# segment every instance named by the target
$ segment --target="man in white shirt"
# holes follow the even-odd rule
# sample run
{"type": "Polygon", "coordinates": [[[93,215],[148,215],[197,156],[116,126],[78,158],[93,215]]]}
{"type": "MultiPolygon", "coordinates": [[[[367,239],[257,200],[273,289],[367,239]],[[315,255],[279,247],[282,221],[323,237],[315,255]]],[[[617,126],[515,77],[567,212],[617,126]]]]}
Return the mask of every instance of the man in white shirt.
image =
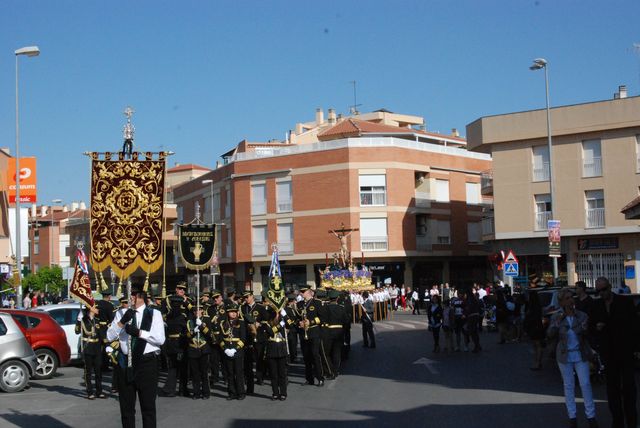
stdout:
{"type": "Polygon", "coordinates": [[[119,383],[118,387],[122,426],[126,428],[135,428],[135,410],[136,394],[139,398],[144,428],[156,428],[156,410],[155,403],[157,394],[158,374],[158,357],[160,353],[160,347],[165,343],[165,334],[162,316],[159,311],[146,306],[146,294],[141,287],[135,287],[131,293],[131,308],[119,310],[107,331],[107,338],[109,342],[119,338],[121,355],[117,369],[121,371],[118,377],[119,383]]]}

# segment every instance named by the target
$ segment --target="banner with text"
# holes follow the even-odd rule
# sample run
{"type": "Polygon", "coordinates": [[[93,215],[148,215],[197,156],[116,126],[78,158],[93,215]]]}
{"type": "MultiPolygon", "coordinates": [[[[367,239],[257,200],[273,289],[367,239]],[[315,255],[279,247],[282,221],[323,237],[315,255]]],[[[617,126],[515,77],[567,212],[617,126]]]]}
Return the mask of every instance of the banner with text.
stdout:
{"type": "Polygon", "coordinates": [[[561,239],[560,224],[560,220],[548,220],[548,228],[549,250],[549,257],[561,257],[561,250],[560,245],[561,239]]]}
{"type": "MultiPolygon", "coordinates": [[[[19,159],[21,175],[20,176],[20,203],[37,203],[36,161],[36,157],[25,157],[19,159]]],[[[7,160],[7,181],[9,189],[9,204],[15,204],[16,200],[16,183],[17,179],[15,158],[11,158],[7,160]]]]}
{"type": "Polygon", "coordinates": [[[202,270],[213,264],[216,236],[216,229],[214,224],[205,224],[201,225],[194,224],[190,225],[179,225],[179,253],[186,267],[195,270],[202,270]]]}

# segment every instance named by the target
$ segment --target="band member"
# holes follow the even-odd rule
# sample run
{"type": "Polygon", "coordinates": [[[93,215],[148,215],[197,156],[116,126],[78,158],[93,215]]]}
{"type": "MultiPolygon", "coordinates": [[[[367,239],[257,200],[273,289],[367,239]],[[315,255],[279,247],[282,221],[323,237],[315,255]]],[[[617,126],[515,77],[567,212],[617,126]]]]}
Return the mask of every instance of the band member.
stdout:
{"type": "Polygon", "coordinates": [[[232,400],[236,399],[241,400],[245,399],[244,378],[244,350],[246,339],[246,331],[245,324],[240,321],[238,314],[239,309],[237,305],[233,304],[226,307],[226,311],[227,319],[223,320],[220,325],[220,345],[224,353],[224,363],[226,367],[228,395],[227,400],[232,400]]]}
{"type": "Polygon", "coordinates": [[[189,346],[187,351],[193,389],[193,399],[210,399],[209,371],[209,355],[211,354],[210,337],[211,331],[208,324],[208,320],[203,318],[203,310],[201,309],[196,313],[196,317],[191,319],[187,324],[187,336],[189,340],[189,346]]]}
{"type": "Polygon", "coordinates": [[[340,293],[336,290],[329,290],[329,296],[330,302],[325,306],[327,318],[326,323],[327,335],[324,341],[324,350],[327,357],[331,375],[334,379],[339,373],[341,360],[342,348],[344,341],[344,324],[348,321],[346,312],[343,306],[338,304],[337,301],[340,293]]]}
{"type": "Polygon", "coordinates": [[[147,296],[140,286],[133,288],[131,295],[131,308],[117,313],[113,322],[107,332],[107,340],[119,339],[121,352],[119,363],[120,374],[118,389],[122,424],[124,428],[135,427],[135,411],[136,395],[139,399],[144,428],[154,428],[156,424],[156,401],[158,378],[158,356],[160,352],[160,347],[165,343],[165,334],[162,316],[159,311],[148,308],[145,303],[147,296]]]}
{"type": "Polygon", "coordinates": [[[285,319],[287,330],[287,340],[289,355],[289,362],[294,363],[297,357],[299,321],[300,321],[299,315],[296,304],[296,296],[292,294],[287,295],[288,302],[284,309],[286,313],[285,319]]]}
{"type": "Polygon", "coordinates": [[[247,341],[244,356],[246,388],[247,394],[254,394],[253,364],[255,361],[256,377],[256,383],[261,386],[264,380],[265,366],[265,347],[268,340],[268,335],[263,327],[267,319],[267,314],[264,306],[255,302],[254,294],[250,291],[246,291],[242,296],[246,301],[242,306],[241,311],[247,331],[247,341]]]}
{"type": "Polygon", "coordinates": [[[340,296],[337,301],[338,305],[343,305],[346,317],[343,326],[343,341],[341,357],[342,360],[348,360],[350,350],[351,338],[351,325],[355,316],[354,307],[351,300],[349,292],[343,292],[340,296]]]}
{"type": "Polygon", "coordinates": [[[82,346],[82,355],[84,363],[84,379],[87,391],[87,398],[91,400],[97,397],[102,399],[107,398],[102,389],[102,365],[103,337],[99,328],[98,319],[97,315],[99,310],[95,307],[85,308],[79,313],[75,327],[75,334],[81,334],[82,346]],[[92,382],[92,372],[95,379],[95,392],[92,382]]]}
{"type": "Polygon", "coordinates": [[[318,381],[317,386],[321,387],[324,386],[324,379],[320,352],[321,344],[321,330],[322,321],[320,315],[322,303],[318,300],[314,298],[314,291],[308,287],[300,287],[304,299],[298,303],[298,307],[301,314],[301,320],[299,326],[303,331],[302,349],[305,366],[305,371],[306,385],[315,385],[314,378],[318,381]]]}
{"type": "Polygon", "coordinates": [[[226,373],[223,362],[223,349],[219,346],[220,330],[220,324],[222,320],[226,318],[226,313],[225,308],[221,294],[217,291],[213,291],[211,295],[213,302],[209,308],[210,326],[212,331],[210,336],[211,340],[212,350],[210,357],[211,372],[210,383],[212,385],[218,382],[220,378],[220,369],[222,369],[223,379],[226,383],[226,373]]]}
{"type": "Polygon", "coordinates": [[[187,335],[187,312],[184,306],[185,302],[184,294],[181,296],[177,294],[167,298],[163,309],[166,326],[166,342],[163,348],[167,359],[167,366],[168,368],[166,381],[161,391],[163,396],[172,397],[176,397],[176,387],[178,376],[180,379],[180,393],[184,396],[189,396],[187,385],[188,381],[187,376],[187,359],[185,354],[188,342],[187,335]]]}
{"type": "Polygon", "coordinates": [[[287,356],[288,352],[286,340],[286,312],[283,308],[279,313],[271,309],[268,316],[270,317],[269,328],[265,329],[269,337],[266,348],[266,358],[268,362],[269,370],[271,376],[272,396],[272,400],[286,400],[287,394],[287,356]]]}

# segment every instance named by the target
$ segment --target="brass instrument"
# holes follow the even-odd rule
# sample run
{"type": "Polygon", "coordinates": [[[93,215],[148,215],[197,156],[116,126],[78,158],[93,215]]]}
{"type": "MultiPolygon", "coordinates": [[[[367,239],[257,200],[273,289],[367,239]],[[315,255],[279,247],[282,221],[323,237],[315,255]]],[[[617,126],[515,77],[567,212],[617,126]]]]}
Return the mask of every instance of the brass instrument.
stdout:
{"type": "Polygon", "coordinates": [[[304,336],[305,340],[308,340],[308,325],[307,312],[306,301],[304,307],[303,305],[302,314],[303,322],[304,336]]]}

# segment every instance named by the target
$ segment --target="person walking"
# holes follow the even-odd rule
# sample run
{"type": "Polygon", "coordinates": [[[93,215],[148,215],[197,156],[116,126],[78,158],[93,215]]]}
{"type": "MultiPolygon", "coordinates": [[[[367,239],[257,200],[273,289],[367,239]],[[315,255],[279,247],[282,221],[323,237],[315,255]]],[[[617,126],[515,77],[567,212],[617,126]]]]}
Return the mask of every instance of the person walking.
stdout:
{"type": "Polygon", "coordinates": [[[594,301],[592,318],[590,324],[590,329],[594,336],[597,348],[605,364],[608,402],[613,421],[612,428],[625,428],[633,428],[637,427],[637,410],[636,406],[637,396],[635,380],[635,369],[634,352],[637,348],[640,334],[637,313],[631,299],[617,295],[612,292],[612,286],[607,278],[601,277],[596,280],[596,289],[601,298],[594,301]]]}
{"type": "Polygon", "coordinates": [[[403,285],[400,292],[400,301],[404,312],[406,309],[406,300],[407,290],[405,286],[403,285]]]}
{"type": "Polygon", "coordinates": [[[411,294],[411,299],[412,309],[413,307],[412,313],[414,316],[417,312],[417,314],[420,315],[420,309],[419,304],[420,306],[420,300],[418,291],[414,288],[413,292],[411,294]]]}
{"type": "Polygon", "coordinates": [[[102,382],[102,350],[103,338],[99,330],[96,316],[99,311],[94,305],[93,307],[85,308],[79,312],[75,328],[75,333],[81,335],[82,345],[82,356],[84,363],[84,380],[87,392],[87,398],[92,401],[97,397],[103,399],[108,397],[103,393],[102,382]],[[95,382],[95,390],[92,381],[92,376],[95,382]]]}
{"type": "Polygon", "coordinates": [[[455,322],[454,311],[450,304],[450,300],[444,300],[443,304],[442,317],[442,329],[444,333],[445,337],[444,351],[447,353],[454,351],[453,340],[453,331],[455,322]]]}
{"type": "Polygon", "coordinates": [[[588,318],[586,314],[575,309],[575,304],[572,293],[567,287],[558,292],[558,300],[561,310],[552,316],[547,335],[552,340],[557,340],[556,351],[557,363],[563,379],[565,402],[569,419],[569,428],[577,428],[577,412],[575,400],[575,381],[574,372],[577,374],[585,406],[585,412],[590,428],[596,428],[597,426],[595,406],[590,381],[590,374],[589,361],[592,351],[586,340],[588,328],[588,318]]]}
{"type": "Polygon", "coordinates": [[[440,330],[442,325],[443,317],[443,309],[440,303],[439,296],[436,295],[431,298],[431,303],[427,309],[427,313],[429,326],[429,330],[431,331],[433,336],[434,344],[433,352],[438,353],[440,349],[439,342],[440,334],[440,330]]]}
{"type": "Polygon", "coordinates": [[[472,351],[474,353],[479,353],[482,349],[480,345],[478,330],[480,321],[480,305],[478,300],[472,289],[470,289],[465,291],[463,296],[464,302],[464,307],[463,312],[466,325],[465,325],[467,334],[465,336],[465,350],[468,350],[469,344],[469,339],[473,340],[474,347],[472,351]]]}
{"type": "Polygon", "coordinates": [[[542,321],[542,308],[538,294],[536,291],[531,291],[526,305],[524,321],[523,322],[523,328],[528,337],[531,339],[533,347],[533,363],[530,369],[536,371],[541,369],[542,365],[543,345],[545,332],[542,321]]]}
{"type": "Polygon", "coordinates": [[[364,302],[362,305],[364,313],[361,320],[362,321],[363,347],[376,348],[374,332],[373,331],[373,314],[374,308],[373,301],[369,297],[368,291],[364,291],[362,295],[364,302]]]}

